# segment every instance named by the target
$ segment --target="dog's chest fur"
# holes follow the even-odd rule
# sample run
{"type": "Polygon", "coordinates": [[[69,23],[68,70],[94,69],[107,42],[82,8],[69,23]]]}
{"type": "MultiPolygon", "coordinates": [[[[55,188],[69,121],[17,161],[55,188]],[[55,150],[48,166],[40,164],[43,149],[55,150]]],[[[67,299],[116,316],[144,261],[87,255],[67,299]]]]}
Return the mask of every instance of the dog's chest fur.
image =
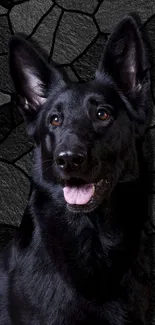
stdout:
{"type": "MultiPolygon", "coordinates": [[[[121,226],[115,226],[115,218],[111,211],[109,202],[106,203],[104,209],[99,209],[93,214],[91,219],[86,215],[74,215],[56,206],[47,195],[34,190],[31,196],[30,207],[26,210],[21,227],[21,232],[13,244],[8,250],[7,257],[5,261],[5,274],[8,273],[6,287],[9,285],[10,296],[8,302],[1,300],[1,305],[9,303],[12,322],[7,324],[48,324],[48,325],[67,324],[103,324],[124,324],[128,316],[129,308],[134,308],[129,303],[128,289],[126,285],[120,285],[120,280],[125,273],[128,278],[127,272],[130,262],[133,258],[131,246],[128,252],[129,256],[126,249],[131,239],[129,225],[121,220],[125,210],[125,206],[120,209],[120,214],[121,226]],[[31,220],[32,214],[35,221],[31,220]],[[36,222],[36,217],[40,221],[36,222]]],[[[132,238],[133,240],[135,235],[134,245],[138,245],[137,230],[133,229],[132,238]]],[[[134,219],[135,215],[131,208],[126,216],[134,219]]],[[[123,192],[121,199],[125,199],[123,192]]],[[[138,192],[137,194],[137,204],[138,202],[138,192]]],[[[119,202],[119,196],[116,201],[119,202]]]]}

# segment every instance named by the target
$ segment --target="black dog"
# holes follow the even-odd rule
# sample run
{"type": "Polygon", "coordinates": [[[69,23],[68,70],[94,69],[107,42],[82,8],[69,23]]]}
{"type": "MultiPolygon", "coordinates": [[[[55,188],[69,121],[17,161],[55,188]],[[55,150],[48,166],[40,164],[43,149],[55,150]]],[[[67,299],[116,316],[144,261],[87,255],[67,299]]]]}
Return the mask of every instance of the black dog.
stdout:
{"type": "Polygon", "coordinates": [[[147,97],[149,86],[148,64],[141,35],[133,18],[127,17],[118,26],[108,41],[94,79],[84,84],[71,83],[55,66],[49,67],[28,42],[19,37],[13,37],[10,43],[10,70],[19,98],[18,105],[24,117],[28,132],[35,140],[34,160],[33,188],[19,231],[11,244],[5,251],[1,262],[0,281],[0,325],[110,325],[138,324],[138,320],[132,311],[133,307],[129,302],[131,288],[127,289],[126,282],[127,275],[132,269],[139,250],[140,235],[147,212],[144,184],[144,167],[141,157],[141,140],[148,118],[147,97]]]}

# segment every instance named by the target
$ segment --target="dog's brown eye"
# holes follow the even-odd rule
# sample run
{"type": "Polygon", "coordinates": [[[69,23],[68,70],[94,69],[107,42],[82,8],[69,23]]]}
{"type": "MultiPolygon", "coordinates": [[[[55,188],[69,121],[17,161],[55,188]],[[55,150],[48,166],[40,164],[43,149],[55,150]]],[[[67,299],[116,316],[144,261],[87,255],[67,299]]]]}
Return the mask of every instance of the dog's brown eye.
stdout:
{"type": "Polygon", "coordinates": [[[60,120],[59,116],[55,115],[53,115],[50,120],[50,124],[54,126],[60,126],[61,124],[61,118],[60,120]]]}
{"type": "Polygon", "coordinates": [[[103,109],[99,109],[97,112],[97,115],[98,119],[102,120],[103,121],[108,120],[110,117],[110,115],[107,111],[103,109]]]}

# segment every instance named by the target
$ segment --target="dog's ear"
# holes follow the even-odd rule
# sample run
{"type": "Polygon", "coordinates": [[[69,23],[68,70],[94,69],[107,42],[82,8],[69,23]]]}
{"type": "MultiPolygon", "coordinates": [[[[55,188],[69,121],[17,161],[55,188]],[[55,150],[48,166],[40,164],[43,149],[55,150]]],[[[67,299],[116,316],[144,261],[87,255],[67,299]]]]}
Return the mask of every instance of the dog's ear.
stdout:
{"type": "Polygon", "coordinates": [[[25,120],[28,127],[28,132],[30,135],[33,133],[33,129],[32,125],[36,117],[38,112],[42,106],[46,101],[49,91],[59,86],[63,86],[65,83],[60,73],[54,66],[50,67],[28,41],[18,36],[13,36],[10,41],[9,46],[9,59],[10,71],[11,75],[18,97],[19,108],[24,117],[25,120]]]}
{"type": "Polygon", "coordinates": [[[106,73],[111,76],[119,88],[125,93],[134,96],[136,92],[142,88],[143,79],[145,78],[146,66],[145,54],[144,45],[138,28],[133,18],[129,16],[122,20],[118,25],[115,30],[109,38],[105,47],[104,53],[99,65],[99,67],[96,73],[96,78],[102,79],[106,73]]]}

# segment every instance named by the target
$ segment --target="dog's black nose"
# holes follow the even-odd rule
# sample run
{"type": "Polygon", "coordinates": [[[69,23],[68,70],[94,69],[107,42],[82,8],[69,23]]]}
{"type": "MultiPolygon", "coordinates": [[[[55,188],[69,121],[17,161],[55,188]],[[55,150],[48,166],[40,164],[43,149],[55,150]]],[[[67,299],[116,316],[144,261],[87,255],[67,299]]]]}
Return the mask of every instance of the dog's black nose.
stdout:
{"type": "Polygon", "coordinates": [[[59,168],[65,170],[69,169],[73,170],[78,168],[82,166],[85,163],[86,159],[86,154],[84,152],[76,153],[69,151],[64,151],[66,152],[61,152],[57,155],[56,160],[56,162],[59,168]]]}

